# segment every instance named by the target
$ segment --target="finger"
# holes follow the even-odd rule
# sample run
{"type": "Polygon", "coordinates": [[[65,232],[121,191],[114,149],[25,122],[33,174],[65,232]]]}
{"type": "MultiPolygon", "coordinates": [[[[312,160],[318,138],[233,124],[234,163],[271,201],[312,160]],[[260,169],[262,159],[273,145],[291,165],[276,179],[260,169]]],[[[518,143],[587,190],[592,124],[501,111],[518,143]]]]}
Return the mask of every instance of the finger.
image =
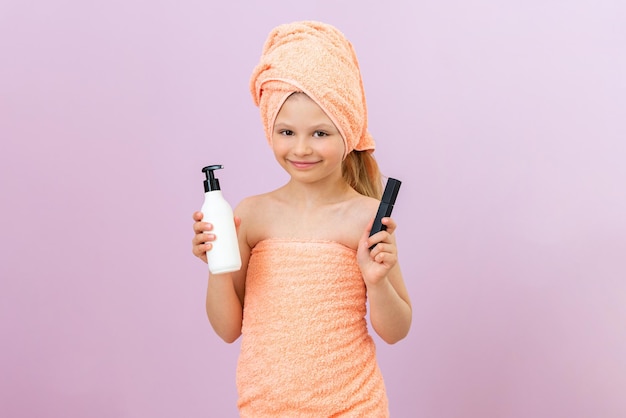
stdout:
{"type": "Polygon", "coordinates": [[[389,217],[384,217],[381,221],[385,228],[385,229],[378,232],[370,237],[369,238],[369,248],[374,249],[380,242],[392,243],[395,239],[391,236],[395,231],[397,225],[393,219],[389,217]]]}
{"type": "Polygon", "coordinates": [[[386,226],[386,230],[390,233],[388,234],[393,234],[393,233],[397,227],[397,224],[393,218],[389,217],[386,217],[381,220],[382,224],[386,226]]]}
{"type": "Polygon", "coordinates": [[[203,218],[203,213],[199,211],[197,211],[193,213],[193,219],[197,222],[202,220],[203,218]]]}
{"type": "Polygon", "coordinates": [[[367,225],[365,229],[362,237],[361,240],[365,242],[366,247],[372,249],[374,245],[380,241],[376,239],[376,234],[370,236],[373,225],[375,218],[372,218],[367,225]]]}
{"type": "Polygon", "coordinates": [[[211,223],[203,222],[195,222],[193,225],[193,229],[196,234],[199,234],[205,232],[210,231],[213,229],[213,225],[211,223]]]}
{"type": "Polygon", "coordinates": [[[198,234],[193,237],[192,241],[192,245],[194,252],[202,253],[207,251],[212,248],[212,243],[215,241],[216,237],[214,234],[198,234]]]}
{"type": "Polygon", "coordinates": [[[377,242],[371,252],[370,251],[370,256],[373,260],[378,261],[381,254],[385,253],[386,251],[386,244],[382,242],[377,242]]]}
{"type": "Polygon", "coordinates": [[[205,262],[207,262],[207,258],[206,251],[195,251],[194,250],[193,255],[197,257],[205,262]]]}
{"type": "Polygon", "coordinates": [[[385,241],[377,243],[370,253],[370,257],[378,262],[379,259],[378,254],[385,254],[383,257],[388,260],[390,255],[394,258],[397,258],[397,248],[395,244],[390,242],[383,242],[385,241]]]}
{"type": "Polygon", "coordinates": [[[378,233],[373,235],[367,238],[367,246],[370,250],[370,255],[374,256],[373,255],[372,253],[381,241],[382,241],[379,236],[380,232],[378,233]]]}
{"type": "Polygon", "coordinates": [[[381,265],[392,266],[397,262],[397,258],[395,254],[390,253],[386,252],[381,252],[376,256],[375,261],[381,265]]]}
{"type": "Polygon", "coordinates": [[[200,257],[207,254],[205,253],[210,250],[212,248],[212,244],[199,244],[193,243],[192,246],[192,252],[195,256],[200,257]]]}
{"type": "Polygon", "coordinates": [[[382,244],[380,243],[390,242],[390,238],[389,240],[390,234],[385,230],[381,231],[380,231],[373,235],[368,238],[368,246],[371,250],[372,251],[380,245],[382,244]]]}
{"type": "Polygon", "coordinates": [[[195,245],[201,245],[215,241],[215,235],[210,233],[200,233],[193,236],[192,243],[195,245]]]}

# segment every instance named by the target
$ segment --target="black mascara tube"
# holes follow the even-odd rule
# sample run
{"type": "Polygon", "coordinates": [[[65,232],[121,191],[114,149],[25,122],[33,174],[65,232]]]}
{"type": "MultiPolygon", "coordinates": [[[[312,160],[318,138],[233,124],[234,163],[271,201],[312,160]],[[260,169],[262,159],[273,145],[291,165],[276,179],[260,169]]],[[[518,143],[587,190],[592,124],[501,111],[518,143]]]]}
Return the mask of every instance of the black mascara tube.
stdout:
{"type": "MultiPolygon", "coordinates": [[[[386,230],[386,226],[382,224],[382,218],[386,217],[390,217],[399,191],[401,185],[401,181],[393,178],[388,178],[386,185],[371,231],[369,237],[380,231],[386,230]]],[[[370,246],[370,250],[374,248],[376,244],[370,246]]]]}

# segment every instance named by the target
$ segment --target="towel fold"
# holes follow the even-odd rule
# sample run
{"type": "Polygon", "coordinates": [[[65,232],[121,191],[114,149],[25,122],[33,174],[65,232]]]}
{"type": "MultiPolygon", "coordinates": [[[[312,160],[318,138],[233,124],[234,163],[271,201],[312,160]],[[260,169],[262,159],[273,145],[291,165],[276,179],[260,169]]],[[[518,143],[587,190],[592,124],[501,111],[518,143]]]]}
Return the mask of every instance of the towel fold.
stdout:
{"type": "Polygon", "coordinates": [[[357,252],[336,242],[272,239],[259,242],[252,250],[247,271],[241,350],[237,371],[238,403],[241,417],[388,417],[388,405],[383,379],[376,360],[374,341],[368,333],[366,319],[366,291],[356,259],[357,252]]]}
{"type": "Polygon", "coordinates": [[[274,122],[280,108],[288,96],[295,92],[303,92],[316,102],[333,122],[343,137],[345,145],[344,157],[353,150],[374,150],[376,144],[368,131],[367,122],[367,107],[359,65],[352,45],[338,29],[325,23],[310,21],[303,21],[277,26],[269,35],[265,43],[260,61],[254,70],[250,82],[250,88],[255,104],[259,107],[266,136],[271,145],[274,122]]]}

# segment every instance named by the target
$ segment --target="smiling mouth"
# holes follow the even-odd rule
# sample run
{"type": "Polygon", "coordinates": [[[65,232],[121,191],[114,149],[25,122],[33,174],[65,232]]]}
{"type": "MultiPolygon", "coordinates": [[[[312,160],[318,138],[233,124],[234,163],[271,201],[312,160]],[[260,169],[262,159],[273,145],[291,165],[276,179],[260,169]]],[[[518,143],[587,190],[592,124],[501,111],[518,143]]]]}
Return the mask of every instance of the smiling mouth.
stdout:
{"type": "Polygon", "coordinates": [[[309,168],[317,164],[317,161],[311,162],[294,161],[290,160],[290,163],[295,167],[299,169],[304,169],[309,168]]]}

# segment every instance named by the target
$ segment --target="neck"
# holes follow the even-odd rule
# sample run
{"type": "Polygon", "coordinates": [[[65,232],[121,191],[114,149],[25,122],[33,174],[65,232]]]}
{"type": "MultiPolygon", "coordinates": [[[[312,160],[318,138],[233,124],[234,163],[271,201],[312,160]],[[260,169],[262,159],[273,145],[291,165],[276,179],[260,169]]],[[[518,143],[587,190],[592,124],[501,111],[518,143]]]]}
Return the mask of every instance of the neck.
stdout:
{"type": "Polygon", "coordinates": [[[339,179],[327,182],[313,183],[303,183],[292,180],[283,187],[285,193],[289,200],[297,206],[307,207],[322,206],[342,202],[355,191],[341,178],[339,179]]]}

